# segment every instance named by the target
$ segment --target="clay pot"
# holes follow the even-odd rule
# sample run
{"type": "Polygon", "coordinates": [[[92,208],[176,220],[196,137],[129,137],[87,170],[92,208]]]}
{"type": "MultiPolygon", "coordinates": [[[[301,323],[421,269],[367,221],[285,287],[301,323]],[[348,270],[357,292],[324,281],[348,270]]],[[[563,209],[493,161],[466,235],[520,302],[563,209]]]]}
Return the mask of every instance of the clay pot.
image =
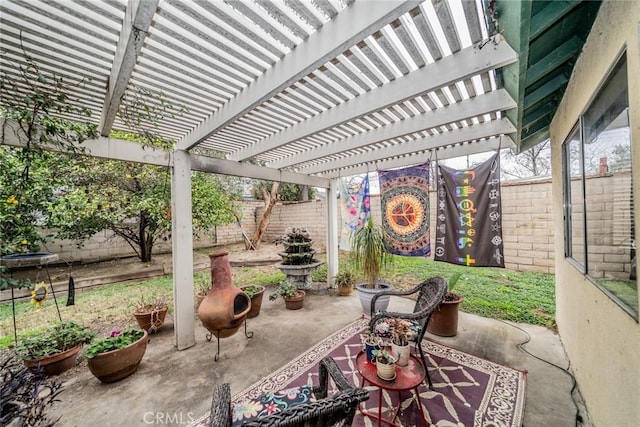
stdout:
{"type": "Polygon", "coordinates": [[[451,294],[458,297],[454,300],[447,301],[446,299],[442,301],[437,309],[432,314],[427,327],[428,332],[438,336],[449,337],[457,335],[459,305],[463,302],[463,298],[455,294],[451,294]]]}
{"type": "MultiPolygon", "coordinates": [[[[247,318],[253,318],[259,315],[261,308],[263,298],[265,289],[265,287],[261,286],[261,291],[253,295],[250,299],[251,303],[251,307],[249,313],[247,314],[247,318]]],[[[242,291],[246,287],[241,287],[242,291]]]]}
{"type": "Polygon", "coordinates": [[[146,350],[148,339],[148,333],[145,331],[144,335],[137,341],[123,348],[98,354],[94,357],[88,360],[88,366],[92,374],[102,382],[107,383],[118,381],[132,374],[137,370],[146,350]]]}
{"type": "Polygon", "coordinates": [[[196,296],[196,309],[199,308],[200,305],[206,296],[205,294],[198,293],[196,296]]]}
{"type": "Polygon", "coordinates": [[[283,298],[285,302],[285,307],[290,310],[297,310],[303,308],[304,299],[306,294],[304,290],[297,290],[295,295],[292,297],[285,297],[283,298]]]}
{"type": "Polygon", "coordinates": [[[353,290],[353,285],[351,284],[345,284],[343,285],[339,285],[338,288],[338,292],[339,296],[350,296],[353,290]]]}
{"type": "Polygon", "coordinates": [[[23,362],[25,366],[33,370],[40,368],[47,375],[57,375],[75,366],[78,354],[84,345],[80,344],[62,352],[36,359],[25,359],[23,362]]]}
{"type": "Polygon", "coordinates": [[[168,307],[164,307],[163,309],[146,312],[135,312],[134,315],[137,321],[140,328],[150,333],[154,333],[158,331],[163,324],[167,313],[168,307]]]}
{"type": "Polygon", "coordinates": [[[212,283],[211,288],[198,309],[198,315],[203,325],[212,334],[219,338],[229,337],[237,332],[250,310],[251,304],[249,297],[239,288],[234,286],[227,250],[209,254],[210,260],[212,283]]]}

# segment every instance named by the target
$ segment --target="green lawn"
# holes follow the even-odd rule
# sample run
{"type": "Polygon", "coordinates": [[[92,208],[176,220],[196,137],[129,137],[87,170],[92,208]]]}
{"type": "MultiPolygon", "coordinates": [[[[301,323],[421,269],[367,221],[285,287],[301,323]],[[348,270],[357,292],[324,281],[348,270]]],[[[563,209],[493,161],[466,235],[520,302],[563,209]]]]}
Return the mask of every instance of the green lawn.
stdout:
{"type": "MultiPolygon", "coordinates": [[[[397,289],[407,289],[432,276],[450,277],[455,271],[462,271],[462,275],[454,290],[465,298],[461,310],[484,316],[551,327],[555,327],[555,306],[554,275],[509,271],[504,269],[463,267],[422,258],[396,256],[392,266],[386,269],[383,276],[391,281],[397,289]]],[[[64,306],[65,298],[60,304],[62,319],[73,319],[97,331],[107,332],[115,327],[123,327],[131,324],[133,307],[142,295],[149,297],[156,295],[165,297],[173,310],[172,277],[167,276],[142,281],[108,285],[76,295],[76,305],[68,307],[64,306]]],[[[40,309],[27,302],[16,303],[18,332],[27,336],[58,320],[54,303],[50,298],[40,309]]],[[[273,266],[233,267],[234,282],[239,285],[260,284],[270,286],[277,285],[285,276],[273,266]]],[[[0,348],[13,344],[13,327],[10,303],[0,304],[0,348]]],[[[194,273],[194,282],[208,282],[210,276],[208,271],[194,273]]],[[[312,278],[316,281],[326,280],[326,266],[322,265],[312,278]]],[[[340,252],[340,266],[347,266],[351,264],[346,253],[340,252]]]]}

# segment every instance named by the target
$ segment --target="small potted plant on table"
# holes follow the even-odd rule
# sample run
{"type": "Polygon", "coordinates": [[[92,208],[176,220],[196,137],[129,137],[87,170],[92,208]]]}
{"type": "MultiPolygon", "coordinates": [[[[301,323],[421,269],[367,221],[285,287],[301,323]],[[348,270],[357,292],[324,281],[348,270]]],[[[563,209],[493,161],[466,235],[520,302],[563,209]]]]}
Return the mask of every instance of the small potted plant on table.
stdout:
{"type": "Polygon", "coordinates": [[[365,352],[368,360],[372,363],[375,359],[374,354],[373,355],[374,350],[378,350],[383,344],[382,339],[378,336],[371,330],[367,330],[365,333],[361,334],[361,339],[365,347],[365,352]]]}
{"type": "Polygon", "coordinates": [[[373,352],[376,361],[377,375],[384,380],[389,381],[395,379],[396,375],[395,369],[396,365],[396,360],[395,356],[386,349],[378,349],[373,352]]]}
{"type": "Polygon", "coordinates": [[[397,366],[407,366],[409,361],[410,355],[409,336],[411,332],[409,322],[403,319],[394,318],[390,320],[391,325],[391,348],[393,353],[397,358],[397,366]]]}
{"type": "Polygon", "coordinates": [[[97,377],[101,382],[108,383],[115,382],[128,376],[136,371],[146,350],[148,335],[146,331],[134,328],[127,328],[121,331],[112,331],[109,337],[94,339],[86,349],[84,353],[88,360],[88,366],[93,375],[97,377]]]}
{"type": "Polygon", "coordinates": [[[42,368],[43,372],[48,375],[57,375],[69,369],[75,365],[77,356],[81,349],[83,344],[90,341],[95,335],[83,327],[71,321],[65,321],[54,325],[42,333],[34,336],[23,339],[16,349],[17,353],[23,360],[25,366],[34,369],[42,368]]]}

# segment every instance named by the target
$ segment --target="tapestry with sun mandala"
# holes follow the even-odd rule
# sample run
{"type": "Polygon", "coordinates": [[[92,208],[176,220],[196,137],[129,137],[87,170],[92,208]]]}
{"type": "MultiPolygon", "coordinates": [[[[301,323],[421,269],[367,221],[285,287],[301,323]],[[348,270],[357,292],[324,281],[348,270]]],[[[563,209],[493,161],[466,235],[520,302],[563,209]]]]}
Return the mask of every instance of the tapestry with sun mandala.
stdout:
{"type": "Polygon", "coordinates": [[[430,256],[429,181],[429,162],[421,165],[395,170],[378,171],[380,185],[383,229],[390,244],[392,253],[407,256],[430,256]]]}

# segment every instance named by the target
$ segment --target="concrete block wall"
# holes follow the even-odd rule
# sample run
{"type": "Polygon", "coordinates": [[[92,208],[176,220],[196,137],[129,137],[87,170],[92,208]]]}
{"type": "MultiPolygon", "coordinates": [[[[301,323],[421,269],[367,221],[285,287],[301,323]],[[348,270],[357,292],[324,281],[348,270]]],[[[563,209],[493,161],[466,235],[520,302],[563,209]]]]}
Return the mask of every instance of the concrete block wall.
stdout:
{"type": "MultiPolygon", "coordinates": [[[[136,256],[135,252],[126,242],[109,231],[103,231],[86,240],[81,248],[77,248],[77,242],[70,240],[57,240],[47,245],[46,250],[59,254],[60,259],[69,262],[91,262],[125,257],[136,256]]],[[[215,234],[201,232],[194,236],[193,244],[195,248],[211,247],[216,245],[243,242],[242,231],[235,222],[224,226],[216,227],[215,234]]],[[[255,213],[257,208],[264,205],[259,201],[239,201],[241,223],[242,229],[250,238],[255,231],[256,225],[255,213]]],[[[172,242],[168,236],[167,239],[158,241],[154,246],[153,253],[156,254],[172,252],[172,242]]]]}
{"type": "Polygon", "coordinates": [[[252,237],[255,231],[258,220],[256,218],[256,211],[264,205],[261,201],[250,200],[238,202],[241,211],[240,216],[240,227],[235,223],[217,227],[216,230],[217,237],[216,242],[218,244],[227,244],[231,243],[242,242],[243,240],[242,231],[250,238],[252,237]]]}
{"type": "MultiPolygon", "coordinates": [[[[326,201],[322,199],[307,201],[277,203],[272,212],[269,225],[263,236],[262,240],[266,242],[271,242],[277,238],[284,235],[287,228],[305,228],[309,233],[314,242],[313,248],[317,251],[325,251],[327,238],[327,216],[326,201]]],[[[263,206],[256,210],[256,218],[260,219],[264,210],[263,206]]]]}
{"type": "MultiPolygon", "coordinates": [[[[504,244],[505,267],[510,270],[554,273],[554,241],[550,178],[502,183],[502,228],[504,244]]],[[[589,187],[602,196],[588,207],[591,213],[590,220],[599,221],[603,227],[597,240],[592,241],[590,263],[602,263],[601,270],[606,266],[607,270],[600,273],[605,277],[615,277],[629,271],[629,249],[612,243],[614,221],[610,218],[600,218],[608,205],[614,202],[614,175],[589,179],[589,187]]],[[[273,209],[269,225],[263,237],[263,242],[270,242],[283,235],[288,227],[302,227],[308,229],[317,251],[324,251],[326,246],[326,200],[320,199],[311,201],[278,203],[273,209]]],[[[124,242],[103,231],[87,241],[82,249],[77,249],[74,242],[58,241],[48,247],[50,251],[59,253],[61,258],[68,261],[85,261],[135,255],[133,250],[124,242]]],[[[204,236],[199,239],[194,238],[195,248],[243,242],[241,230],[236,223],[216,228],[216,239],[204,236]]],[[[242,229],[251,239],[264,210],[263,201],[240,201],[242,229]]],[[[435,248],[436,200],[435,192],[430,192],[431,236],[431,246],[435,248]]],[[[371,205],[374,221],[381,224],[380,195],[371,197],[371,205]]],[[[158,242],[153,253],[171,252],[171,240],[158,242]]]]}
{"type": "Polygon", "coordinates": [[[551,178],[539,180],[513,182],[501,184],[502,198],[502,229],[505,263],[505,268],[512,270],[554,273],[554,246],[551,178]]]}

